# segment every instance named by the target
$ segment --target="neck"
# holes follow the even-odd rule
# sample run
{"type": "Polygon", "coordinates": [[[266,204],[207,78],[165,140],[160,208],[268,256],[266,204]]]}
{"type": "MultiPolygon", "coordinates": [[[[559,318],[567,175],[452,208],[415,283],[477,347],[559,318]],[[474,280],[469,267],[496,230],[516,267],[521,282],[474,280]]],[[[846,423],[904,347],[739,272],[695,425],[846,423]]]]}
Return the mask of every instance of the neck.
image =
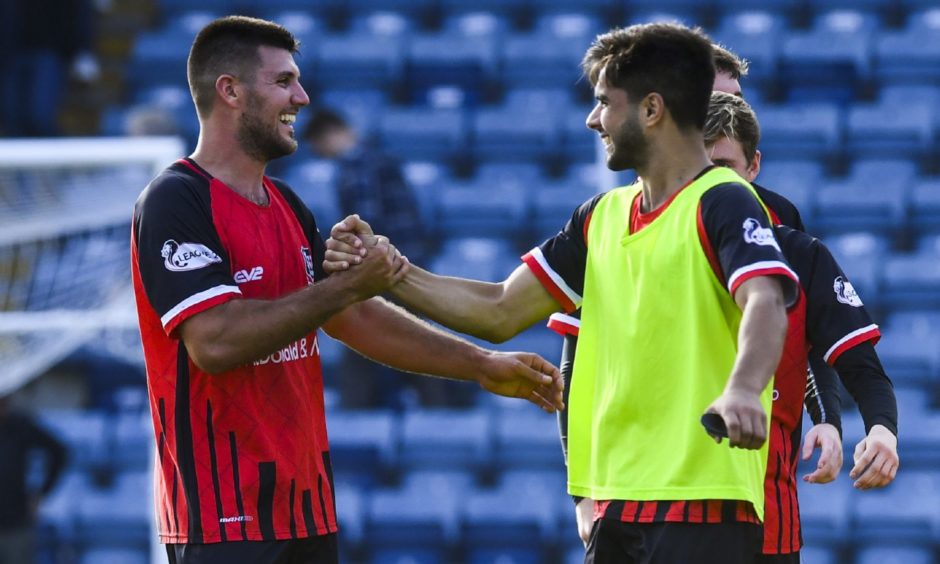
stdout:
{"type": "Polygon", "coordinates": [[[687,184],[711,163],[705,148],[701,131],[688,134],[678,133],[660,141],[650,148],[650,160],[641,167],[637,167],[637,173],[642,178],[643,192],[643,204],[642,209],[644,213],[654,210],[660,206],[687,184]]]}
{"type": "Polygon", "coordinates": [[[262,181],[264,175],[266,164],[249,157],[238,144],[235,131],[223,131],[203,125],[196,148],[190,157],[211,175],[226,184],[229,188],[249,200],[258,204],[267,204],[267,194],[262,181]]]}

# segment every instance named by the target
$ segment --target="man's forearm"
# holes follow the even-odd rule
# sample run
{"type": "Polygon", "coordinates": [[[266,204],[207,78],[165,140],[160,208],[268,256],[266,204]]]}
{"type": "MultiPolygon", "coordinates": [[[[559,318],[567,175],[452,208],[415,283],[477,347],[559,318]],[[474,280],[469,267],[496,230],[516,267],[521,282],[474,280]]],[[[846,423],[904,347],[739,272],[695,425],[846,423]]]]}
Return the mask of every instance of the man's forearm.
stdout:
{"type": "Polygon", "coordinates": [[[489,352],[465,340],[436,328],[380,298],[374,298],[350,307],[323,327],[328,333],[368,358],[400,370],[445,377],[460,380],[474,380],[489,352]],[[375,338],[377,332],[381,332],[381,338],[375,338]]]}
{"type": "Polygon", "coordinates": [[[787,317],[781,294],[755,294],[747,302],[744,308],[738,336],[738,352],[728,384],[728,389],[735,389],[759,394],[767,385],[775,371],[781,356],[788,326],[787,317]]]}
{"type": "Polygon", "coordinates": [[[307,335],[340,311],[362,298],[352,288],[339,282],[338,277],[331,277],[315,285],[307,287],[277,300],[232,300],[201,313],[183,322],[180,333],[194,362],[202,369],[210,373],[220,373],[259,359],[307,335]]]}
{"type": "Polygon", "coordinates": [[[439,276],[412,266],[404,280],[390,290],[391,295],[410,309],[453,330],[480,338],[490,342],[503,342],[559,309],[558,305],[526,266],[520,265],[503,283],[491,283],[465,279],[439,276]]]}

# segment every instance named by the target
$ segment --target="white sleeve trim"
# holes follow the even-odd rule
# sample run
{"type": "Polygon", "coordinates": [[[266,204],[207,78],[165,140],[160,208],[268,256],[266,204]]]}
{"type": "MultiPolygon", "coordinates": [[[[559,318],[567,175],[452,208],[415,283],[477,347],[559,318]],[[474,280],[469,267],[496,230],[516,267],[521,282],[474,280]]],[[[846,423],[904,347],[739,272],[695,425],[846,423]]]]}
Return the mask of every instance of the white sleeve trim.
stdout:
{"type": "Polygon", "coordinates": [[[795,272],[786,264],[780,261],[760,261],[740,268],[734,272],[728,281],[727,287],[730,292],[739,278],[752,272],[762,270],[781,269],[790,274],[794,281],[798,282],[799,278],[795,272]]]}
{"type": "Polygon", "coordinates": [[[531,254],[546,275],[551,279],[555,286],[559,289],[574,303],[576,307],[580,307],[582,302],[582,297],[567,285],[562,277],[550,267],[540,248],[536,247],[531,252],[531,254]]]}
{"type": "Polygon", "coordinates": [[[161,323],[165,329],[173,319],[185,310],[195,305],[218,296],[230,293],[242,295],[238,286],[224,285],[220,285],[198,293],[191,296],[182,301],[161,317],[161,323]]]}
{"type": "Polygon", "coordinates": [[[580,328],[580,319],[576,317],[567,314],[561,313],[554,313],[550,315],[550,320],[559,322],[569,326],[580,328]]]}
{"type": "Polygon", "coordinates": [[[863,334],[873,331],[878,330],[878,324],[870,324],[870,325],[856,330],[846,335],[834,344],[823,356],[825,362],[829,363],[829,360],[833,353],[839,349],[845,343],[863,334]]]}

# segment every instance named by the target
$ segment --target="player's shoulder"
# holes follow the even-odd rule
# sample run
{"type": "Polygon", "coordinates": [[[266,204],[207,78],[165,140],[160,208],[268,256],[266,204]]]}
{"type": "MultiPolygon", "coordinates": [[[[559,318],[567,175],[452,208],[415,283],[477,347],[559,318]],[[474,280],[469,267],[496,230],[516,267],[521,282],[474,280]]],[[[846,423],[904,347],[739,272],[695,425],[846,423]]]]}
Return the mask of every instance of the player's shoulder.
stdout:
{"type": "Polygon", "coordinates": [[[802,231],[783,225],[775,225],[774,233],[783,254],[787,261],[796,272],[802,281],[809,281],[820,256],[831,256],[819,239],[802,231]]]}
{"type": "Polygon", "coordinates": [[[182,208],[208,204],[209,196],[209,180],[178,161],[165,169],[149,183],[139,196],[135,207],[139,213],[145,210],[155,211],[159,210],[174,209],[178,211],[182,208]]]}

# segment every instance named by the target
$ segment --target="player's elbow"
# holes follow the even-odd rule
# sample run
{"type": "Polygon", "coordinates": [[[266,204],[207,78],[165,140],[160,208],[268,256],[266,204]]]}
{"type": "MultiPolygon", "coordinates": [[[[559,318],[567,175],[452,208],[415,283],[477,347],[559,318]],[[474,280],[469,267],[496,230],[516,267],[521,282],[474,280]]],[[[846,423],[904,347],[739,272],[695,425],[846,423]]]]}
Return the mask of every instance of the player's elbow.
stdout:
{"type": "Polygon", "coordinates": [[[239,363],[233,359],[231,354],[226,353],[223,347],[211,344],[204,344],[206,345],[187,346],[187,352],[191,361],[202,371],[211,375],[217,375],[231,370],[237,367],[239,363]]]}

